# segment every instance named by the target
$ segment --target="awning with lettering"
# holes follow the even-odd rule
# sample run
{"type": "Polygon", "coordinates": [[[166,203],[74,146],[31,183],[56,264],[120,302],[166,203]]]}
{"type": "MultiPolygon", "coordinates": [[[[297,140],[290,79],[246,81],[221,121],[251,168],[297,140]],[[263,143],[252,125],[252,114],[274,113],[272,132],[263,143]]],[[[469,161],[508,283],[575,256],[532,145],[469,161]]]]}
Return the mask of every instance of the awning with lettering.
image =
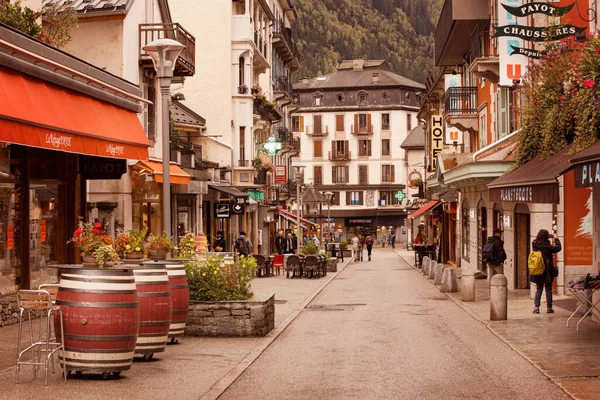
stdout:
{"type": "Polygon", "coordinates": [[[553,156],[544,160],[538,157],[528,162],[515,170],[500,177],[487,185],[489,190],[490,200],[494,202],[511,202],[559,204],[559,186],[557,178],[571,167],[570,161],[571,155],[569,154],[572,146],[568,146],[553,156]]]}
{"type": "Polygon", "coordinates": [[[414,219],[419,217],[432,210],[442,202],[437,200],[432,200],[417,210],[410,214],[409,213],[409,218],[414,219]]]}
{"type": "Polygon", "coordinates": [[[600,139],[592,145],[577,155],[572,157],[570,161],[573,166],[575,181],[575,187],[580,188],[598,186],[600,186],[600,139]]]}
{"type": "Polygon", "coordinates": [[[0,67],[0,141],[48,149],[95,156],[139,160],[147,160],[149,142],[139,119],[136,113],[119,107],[40,80],[4,67],[0,67]]]}
{"type": "MultiPolygon", "coordinates": [[[[162,162],[158,161],[146,160],[148,161],[140,161],[134,165],[133,169],[140,173],[146,173],[153,174],[156,182],[161,184],[163,181],[163,167],[162,162]]],[[[172,163],[169,166],[170,172],[169,170],[170,182],[172,184],[189,184],[192,177],[176,164],[172,163]]]]}

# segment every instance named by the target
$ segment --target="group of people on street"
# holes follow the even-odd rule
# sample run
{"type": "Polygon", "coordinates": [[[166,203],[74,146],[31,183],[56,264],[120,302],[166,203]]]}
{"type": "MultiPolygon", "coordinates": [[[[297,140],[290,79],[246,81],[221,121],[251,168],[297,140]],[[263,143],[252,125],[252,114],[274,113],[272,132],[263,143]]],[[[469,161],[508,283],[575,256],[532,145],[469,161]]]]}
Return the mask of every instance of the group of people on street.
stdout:
{"type": "Polygon", "coordinates": [[[298,248],[298,241],[297,236],[293,233],[288,232],[285,238],[283,231],[279,231],[275,240],[275,247],[278,255],[285,254],[295,254],[298,248]]]}
{"type": "MultiPolygon", "coordinates": [[[[543,291],[545,291],[546,299],[547,313],[554,313],[553,307],[552,286],[554,280],[558,275],[558,268],[554,267],[553,254],[557,253],[562,250],[561,242],[556,234],[550,235],[549,231],[545,229],[541,229],[532,243],[532,252],[541,252],[542,259],[544,264],[543,273],[539,275],[530,275],[530,281],[536,285],[536,291],[534,299],[534,308],[533,313],[538,314],[540,313],[541,300],[543,291]]],[[[483,250],[484,256],[484,260],[487,264],[488,268],[488,282],[495,274],[504,274],[504,263],[507,258],[504,248],[504,243],[501,238],[503,233],[501,229],[495,229],[493,235],[489,237],[483,250]]]]}
{"type": "Polygon", "coordinates": [[[356,262],[364,261],[363,252],[364,248],[366,248],[368,257],[368,261],[371,261],[372,249],[375,242],[372,236],[368,235],[365,238],[361,235],[355,235],[352,239],[352,245],[353,257],[356,262]]]}

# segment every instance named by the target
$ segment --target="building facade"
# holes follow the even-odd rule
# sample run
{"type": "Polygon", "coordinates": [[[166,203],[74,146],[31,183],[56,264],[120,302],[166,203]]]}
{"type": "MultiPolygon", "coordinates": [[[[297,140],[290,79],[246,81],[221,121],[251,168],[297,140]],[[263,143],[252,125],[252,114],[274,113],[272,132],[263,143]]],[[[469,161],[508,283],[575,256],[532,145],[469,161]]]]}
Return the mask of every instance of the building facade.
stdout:
{"type": "Polygon", "coordinates": [[[295,103],[299,108],[292,116],[292,131],[301,138],[301,154],[294,164],[304,166],[304,184],[311,185],[322,192],[334,192],[330,213],[331,217],[330,227],[338,238],[349,239],[355,234],[371,235],[381,240],[396,233],[398,243],[406,239],[401,230],[406,216],[408,178],[414,166],[406,167],[407,157],[400,147],[411,130],[416,127],[419,98],[424,92],[425,86],[393,73],[386,61],[357,59],[342,62],[335,73],[310,79],[306,78],[294,85],[295,103]]]}

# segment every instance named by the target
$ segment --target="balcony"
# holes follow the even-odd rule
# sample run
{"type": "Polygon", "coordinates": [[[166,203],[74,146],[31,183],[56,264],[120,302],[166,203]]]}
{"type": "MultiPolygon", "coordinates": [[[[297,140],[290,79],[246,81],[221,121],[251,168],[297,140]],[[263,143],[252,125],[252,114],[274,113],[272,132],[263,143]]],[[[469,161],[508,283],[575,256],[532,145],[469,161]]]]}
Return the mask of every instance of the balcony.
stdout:
{"type": "Polygon", "coordinates": [[[178,23],[155,23],[151,24],[139,24],[139,41],[140,45],[139,52],[139,56],[140,64],[146,66],[153,68],[152,61],[148,54],[143,49],[143,47],[154,40],[165,38],[172,39],[180,43],[185,46],[178,58],[173,72],[174,76],[193,76],[195,72],[195,38],[178,23]]]}
{"type": "Polygon", "coordinates": [[[330,151],[328,155],[329,155],[329,160],[332,161],[350,161],[351,159],[351,153],[350,151],[342,152],[334,152],[330,151]]]}
{"type": "Polygon", "coordinates": [[[280,21],[276,22],[273,28],[272,34],[273,46],[274,50],[278,52],[282,60],[286,65],[290,64],[289,68],[293,71],[299,68],[299,63],[297,58],[298,52],[292,38],[292,32],[291,28],[286,27],[281,19],[280,21]]]}
{"type": "Polygon", "coordinates": [[[196,170],[206,170],[203,160],[202,153],[202,146],[183,139],[176,138],[171,140],[170,146],[171,150],[171,161],[175,162],[179,165],[184,168],[196,170]]]}
{"type": "Polygon", "coordinates": [[[250,160],[238,160],[238,167],[247,168],[245,167],[250,167],[250,160]]]}
{"type": "Polygon", "coordinates": [[[467,131],[474,132],[478,130],[477,87],[452,87],[445,92],[444,99],[444,122],[463,131],[467,131]]]}
{"type": "Polygon", "coordinates": [[[284,75],[275,77],[274,82],[274,95],[277,100],[287,97],[291,99],[292,95],[292,84],[290,80],[287,76],[284,75]]]}
{"type": "Polygon", "coordinates": [[[373,126],[372,124],[362,125],[356,125],[352,124],[351,127],[351,133],[355,135],[362,135],[360,136],[367,135],[372,135],[373,133],[373,126]]]}
{"type": "Polygon", "coordinates": [[[268,39],[263,38],[260,32],[254,29],[253,44],[255,49],[253,61],[254,67],[254,73],[259,74],[264,73],[270,66],[268,52],[268,39]]]}
{"type": "Polygon", "coordinates": [[[274,133],[275,141],[278,142],[282,143],[284,145],[290,145],[293,140],[293,134],[288,128],[281,126],[276,128],[274,133]]]}
{"type": "Polygon", "coordinates": [[[469,66],[469,72],[473,74],[476,78],[483,78],[497,84],[499,81],[499,57],[491,57],[490,52],[490,37],[489,22],[482,21],[478,21],[477,25],[471,34],[470,42],[471,40],[470,52],[471,62],[469,66]]]}
{"type": "Polygon", "coordinates": [[[449,66],[462,65],[464,56],[470,51],[470,42],[464,39],[470,36],[478,21],[489,21],[490,9],[489,11],[490,2],[478,0],[446,0],[442,9],[435,34],[435,66],[449,66]]]}
{"type": "Polygon", "coordinates": [[[270,123],[273,123],[281,120],[283,117],[279,110],[274,106],[269,103],[263,103],[260,98],[255,98],[253,105],[253,113],[257,118],[270,123]]]}
{"type": "Polygon", "coordinates": [[[329,131],[328,130],[328,126],[324,125],[311,125],[313,126],[308,126],[306,127],[306,131],[307,135],[315,136],[316,137],[320,137],[328,135],[329,131]]]}

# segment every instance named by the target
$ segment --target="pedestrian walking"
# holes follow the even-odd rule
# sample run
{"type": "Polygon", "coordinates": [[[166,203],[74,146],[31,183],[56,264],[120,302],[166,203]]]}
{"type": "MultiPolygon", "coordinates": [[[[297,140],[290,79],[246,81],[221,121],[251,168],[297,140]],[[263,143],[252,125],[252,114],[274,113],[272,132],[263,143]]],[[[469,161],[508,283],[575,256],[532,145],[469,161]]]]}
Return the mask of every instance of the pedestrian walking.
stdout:
{"type": "Polygon", "coordinates": [[[373,238],[370,235],[365,238],[366,250],[367,248],[368,261],[371,261],[371,255],[374,242],[373,238]]]}
{"type": "Polygon", "coordinates": [[[385,239],[383,236],[381,239],[381,245],[383,249],[385,246],[385,239]]]}
{"type": "Polygon", "coordinates": [[[360,242],[360,241],[357,235],[355,235],[352,239],[352,257],[353,257],[356,262],[357,260],[358,246],[360,242]]]}
{"type": "Polygon", "coordinates": [[[297,238],[293,238],[295,237],[290,233],[288,233],[284,245],[284,254],[295,254],[297,247],[297,238]]]}
{"type": "Polygon", "coordinates": [[[320,242],[316,235],[313,235],[313,236],[312,240],[316,247],[319,248],[320,244],[320,242]]]}
{"type": "Polygon", "coordinates": [[[482,250],[484,261],[487,265],[488,284],[490,282],[492,277],[497,274],[503,274],[504,270],[504,263],[507,258],[504,248],[504,243],[502,239],[502,230],[497,228],[494,231],[493,236],[488,237],[487,241],[482,250]]]}
{"type": "Polygon", "coordinates": [[[391,237],[391,244],[392,248],[396,248],[395,247],[396,236],[394,232],[391,237]]]}
{"type": "Polygon", "coordinates": [[[552,285],[554,278],[558,276],[558,270],[553,263],[553,254],[557,253],[562,250],[561,243],[556,234],[553,234],[553,240],[551,244],[549,231],[542,229],[538,233],[536,238],[532,243],[532,250],[541,252],[545,266],[544,274],[538,275],[530,275],[530,281],[536,284],[536,292],[534,300],[534,308],[533,313],[540,314],[540,307],[542,292],[544,289],[546,293],[547,313],[554,313],[553,307],[552,290],[552,285]]]}
{"type": "Polygon", "coordinates": [[[285,246],[285,239],[283,235],[283,231],[280,230],[277,235],[275,239],[275,247],[279,255],[283,254],[285,246]]]}
{"type": "Polygon", "coordinates": [[[364,240],[362,236],[360,236],[359,239],[357,254],[357,260],[361,262],[363,261],[363,256],[364,240]]]}
{"type": "Polygon", "coordinates": [[[226,245],[226,241],[224,237],[224,234],[222,230],[219,230],[213,242],[213,251],[216,252],[221,252],[226,251],[227,247],[226,245]]]}
{"type": "Polygon", "coordinates": [[[235,250],[237,251],[238,255],[247,257],[251,252],[252,250],[252,244],[249,238],[246,237],[246,232],[242,231],[237,239],[235,243],[235,250]]]}

